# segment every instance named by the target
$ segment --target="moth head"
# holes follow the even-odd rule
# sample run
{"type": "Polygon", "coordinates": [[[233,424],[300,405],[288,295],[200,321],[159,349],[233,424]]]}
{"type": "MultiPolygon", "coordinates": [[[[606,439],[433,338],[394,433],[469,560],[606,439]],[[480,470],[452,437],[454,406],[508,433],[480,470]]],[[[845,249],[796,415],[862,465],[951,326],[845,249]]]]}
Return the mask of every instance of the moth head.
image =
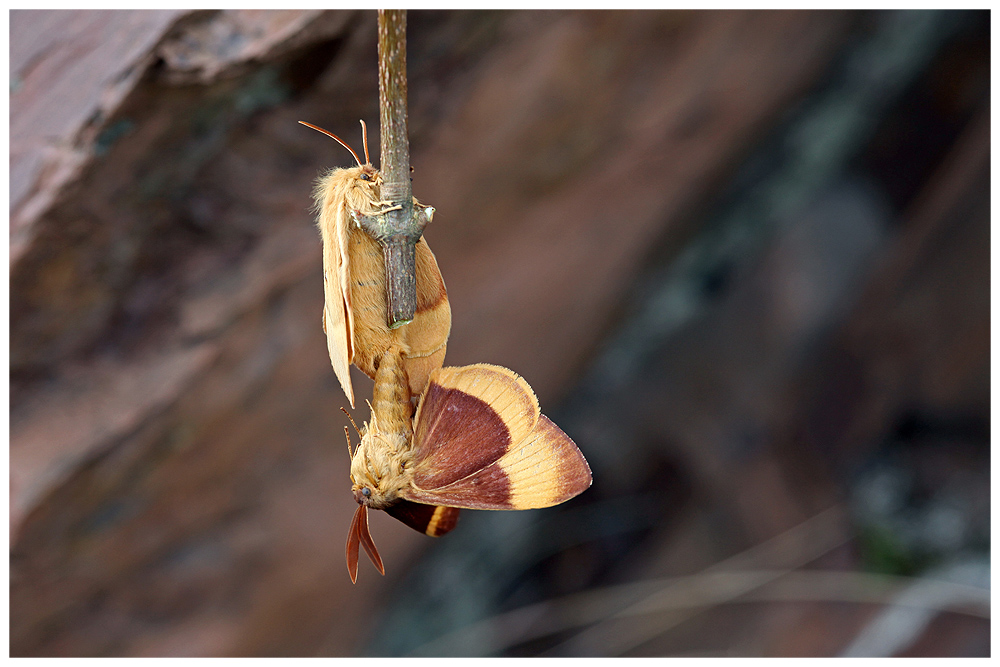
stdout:
{"type": "MultiPolygon", "coordinates": [[[[373,185],[381,185],[381,177],[379,171],[369,164],[358,166],[356,169],[358,173],[354,178],[358,181],[367,182],[373,185]]],[[[355,185],[362,185],[359,183],[355,185]]]]}
{"type": "Polygon", "coordinates": [[[344,193],[345,200],[349,208],[360,211],[365,214],[377,213],[382,181],[380,172],[370,165],[366,164],[356,167],[339,170],[343,173],[344,181],[347,187],[344,193]]]}
{"type": "Polygon", "coordinates": [[[396,503],[399,499],[399,493],[408,483],[406,475],[410,457],[406,443],[399,436],[381,433],[374,422],[363,426],[360,431],[361,441],[352,455],[350,475],[353,495],[357,502],[374,509],[384,509],[396,503]]]}

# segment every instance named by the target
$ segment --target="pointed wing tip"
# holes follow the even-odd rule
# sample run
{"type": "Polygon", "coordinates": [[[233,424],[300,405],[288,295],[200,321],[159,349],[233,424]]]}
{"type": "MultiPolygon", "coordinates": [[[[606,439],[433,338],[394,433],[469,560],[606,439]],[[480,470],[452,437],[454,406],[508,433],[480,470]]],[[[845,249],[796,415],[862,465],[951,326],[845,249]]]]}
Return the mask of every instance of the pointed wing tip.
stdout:
{"type": "Polygon", "coordinates": [[[571,487],[569,496],[567,500],[575,497],[581,494],[592,486],[593,480],[592,473],[587,465],[585,473],[580,475],[581,478],[579,482],[571,487]]]}
{"type": "Polygon", "coordinates": [[[369,534],[367,538],[371,548],[363,542],[361,546],[365,546],[365,549],[368,554],[370,559],[382,576],[385,576],[385,571],[383,563],[379,554],[369,534]]]}
{"type": "Polygon", "coordinates": [[[560,502],[571,499],[582,493],[592,486],[593,480],[593,474],[589,464],[582,452],[573,440],[546,416],[542,415],[540,421],[544,421],[543,427],[549,430],[554,436],[550,441],[562,450],[564,461],[560,475],[563,479],[567,479],[567,497],[560,502]]]}
{"type": "Polygon", "coordinates": [[[338,379],[339,379],[343,390],[353,410],[355,407],[355,399],[352,384],[348,376],[346,381],[338,374],[338,379]]]}

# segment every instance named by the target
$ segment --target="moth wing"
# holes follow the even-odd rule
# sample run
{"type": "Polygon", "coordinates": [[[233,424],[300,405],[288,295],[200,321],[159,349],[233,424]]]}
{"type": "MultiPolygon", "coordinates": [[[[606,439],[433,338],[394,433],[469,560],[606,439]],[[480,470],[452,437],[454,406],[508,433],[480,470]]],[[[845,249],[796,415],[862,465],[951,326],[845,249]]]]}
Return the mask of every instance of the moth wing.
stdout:
{"type": "Polygon", "coordinates": [[[505,473],[512,482],[513,491],[512,504],[518,509],[549,507],[563,502],[585,491],[592,484],[592,474],[586,459],[571,438],[547,417],[542,414],[531,434],[511,449],[494,465],[505,473]]]}
{"type": "Polygon", "coordinates": [[[360,505],[354,514],[349,531],[346,547],[346,557],[349,573],[352,583],[356,583],[359,554],[359,546],[363,547],[370,559],[384,577],[384,565],[369,532],[366,506],[360,505]]]}
{"type": "Polygon", "coordinates": [[[354,515],[349,529],[348,538],[346,545],[346,560],[350,576],[352,583],[356,583],[359,556],[360,538],[359,527],[360,515],[363,507],[359,506],[354,515]]]}
{"type": "Polygon", "coordinates": [[[425,386],[431,372],[442,366],[445,357],[451,324],[451,314],[447,291],[435,257],[425,239],[421,238],[415,246],[415,260],[416,304],[413,321],[409,324],[396,330],[403,337],[407,350],[406,367],[412,395],[419,395],[425,386]]]}
{"type": "Polygon", "coordinates": [[[383,563],[369,531],[367,512],[367,507],[361,504],[360,509],[360,520],[358,529],[361,545],[364,549],[372,562],[384,577],[385,572],[383,563]]]}
{"type": "Polygon", "coordinates": [[[353,314],[351,308],[350,269],[347,239],[348,234],[346,212],[325,204],[321,209],[320,226],[323,250],[324,288],[324,325],[332,367],[352,407],[355,403],[349,368],[354,357],[353,342],[353,314]]]}
{"type": "Polygon", "coordinates": [[[349,246],[350,237],[349,222],[346,205],[342,204],[337,219],[337,244],[340,260],[340,289],[347,322],[346,327],[346,339],[348,346],[348,357],[349,362],[353,361],[354,353],[354,318],[351,287],[351,266],[349,246]]]}
{"type": "Polygon", "coordinates": [[[537,400],[529,385],[515,373],[505,368],[483,364],[456,368],[443,368],[432,373],[418,409],[413,441],[414,457],[412,485],[401,494],[413,502],[473,509],[525,509],[547,507],[565,501],[589,487],[592,476],[583,455],[569,437],[539,411],[537,400]]]}
{"type": "Polygon", "coordinates": [[[414,422],[413,450],[414,454],[414,484],[423,489],[439,488],[465,477],[497,460],[507,449],[511,442],[517,442],[532,430],[540,414],[537,401],[529,385],[516,374],[505,368],[484,363],[461,367],[444,367],[433,371],[421,396],[414,422]]]}
{"type": "Polygon", "coordinates": [[[452,530],[456,525],[460,510],[452,507],[434,506],[402,500],[398,503],[389,507],[385,510],[389,515],[421,533],[434,537],[438,537],[452,530]]]}

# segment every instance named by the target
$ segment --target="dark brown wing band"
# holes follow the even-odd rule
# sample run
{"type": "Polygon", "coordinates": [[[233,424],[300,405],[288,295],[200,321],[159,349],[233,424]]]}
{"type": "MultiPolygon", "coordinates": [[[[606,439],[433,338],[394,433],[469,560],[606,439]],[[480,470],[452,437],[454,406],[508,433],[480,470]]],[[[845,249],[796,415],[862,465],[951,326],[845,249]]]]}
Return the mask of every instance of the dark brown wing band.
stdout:
{"type": "Polygon", "coordinates": [[[452,530],[455,526],[458,519],[459,509],[455,508],[429,505],[403,500],[385,510],[389,515],[415,530],[433,537],[438,537],[452,530]]]}

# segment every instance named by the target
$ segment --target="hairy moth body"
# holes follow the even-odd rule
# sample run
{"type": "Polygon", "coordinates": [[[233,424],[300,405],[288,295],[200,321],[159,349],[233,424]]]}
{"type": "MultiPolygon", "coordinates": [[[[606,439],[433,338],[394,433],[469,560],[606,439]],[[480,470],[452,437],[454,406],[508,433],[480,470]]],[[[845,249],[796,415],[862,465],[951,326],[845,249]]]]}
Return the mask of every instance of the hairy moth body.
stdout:
{"type": "MultiPolygon", "coordinates": [[[[432,370],[443,365],[451,322],[450,306],[444,282],[434,256],[423,237],[415,246],[416,309],[411,324],[389,329],[388,319],[385,263],[381,246],[362,229],[355,220],[382,212],[386,204],[381,199],[381,174],[373,167],[358,160],[357,167],[331,169],[317,181],[314,196],[323,248],[324,294],[323,328],[326,333],[331,364],[347,397],[354,407],[354,394],[349,372],[351,362],[373,379],[380,358],[391,346],[399,346],[405,359],[411,396],[419,394],[432,370]]],[[[434,211],[414,199],[414,206],[425,210],[429,218],[434,211]]],[[[340,139],[320,129],[345,145],[340,139]]]]}
{"type": "Polygon", "coordinates": [[[361,443],[352,456],[351,470],[352,492],[359,505],[348,539],[347,559],[352,581],[356,578],[358,543],[364,546],[381,572],[381,562],[367,529],[366,508],[381,509],[417,530],[437,537],[454,527],[459,508],[513,510],[549,507],[573,498],[590,486],[592,479],[588,463],[571,439],[539,411],[537,400],[528,383],[510,369],[486,364],[432,370],[413,421],[401,353],[395,348],[383,357],[376,376],[371,422],[362,429],[361,443]]]}

